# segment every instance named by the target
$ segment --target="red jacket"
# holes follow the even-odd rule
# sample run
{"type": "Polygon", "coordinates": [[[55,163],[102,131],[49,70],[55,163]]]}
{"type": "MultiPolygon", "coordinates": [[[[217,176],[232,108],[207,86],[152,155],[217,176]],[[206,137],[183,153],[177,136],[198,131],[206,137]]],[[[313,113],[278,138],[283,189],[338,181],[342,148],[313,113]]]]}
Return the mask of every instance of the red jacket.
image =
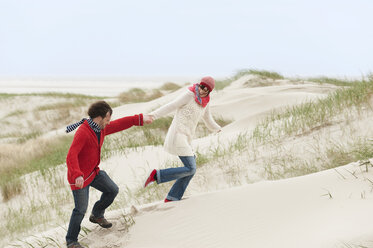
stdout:
{"type": "Polygon", "coordinates": [[[107,135],[118,132],[131,127],[134,125],[139,126],[143,126],[143,114],[120,118],[110,122],[102,131],[101,129],[100,145],[98,145],[98,140],[95,133],[86,121],[79,127],[75,134],[70,148],[68,152],[66,161],[68,170],[67,177],[72,190],[80,189],[75,186],[75,179],[81,175],[85,179],[83,188],[90,184],[100,170],[99,168],[101,149],[102,143],[103,145],[105,135],[107,135]]]}

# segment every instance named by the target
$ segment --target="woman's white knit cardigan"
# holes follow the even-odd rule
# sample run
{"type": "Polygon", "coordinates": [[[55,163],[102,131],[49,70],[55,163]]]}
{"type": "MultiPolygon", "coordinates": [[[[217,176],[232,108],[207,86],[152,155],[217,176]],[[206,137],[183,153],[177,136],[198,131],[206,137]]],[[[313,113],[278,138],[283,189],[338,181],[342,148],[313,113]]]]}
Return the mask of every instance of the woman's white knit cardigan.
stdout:
{"type": "Polygon", "coordinates": [[[176,112],[170,127],[166,136],[164,146],[166,151],[172,154],[180,156],[194,156],[191,144],[195,131],[197,125],[201,117],[207,127],[212,131],[219,131],[221,128],[213,119],[210,112],[209,104],[205,107],[203,107],[197,103],[196,104],[194,93],[188,89],[186,92],[171,102],[150,113],[152,115],[157,119],[166,115],[176,110],[176,112]]]}

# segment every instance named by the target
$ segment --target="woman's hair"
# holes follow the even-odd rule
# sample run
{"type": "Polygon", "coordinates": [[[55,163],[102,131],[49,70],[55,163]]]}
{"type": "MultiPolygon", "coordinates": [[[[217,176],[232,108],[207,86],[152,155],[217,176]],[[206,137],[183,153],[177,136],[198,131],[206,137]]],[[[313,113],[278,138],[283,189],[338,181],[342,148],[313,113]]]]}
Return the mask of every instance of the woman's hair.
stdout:
{"type": "Polygon", "coordinates": [[[104,101],[99,101],[94,103],[89,107],[88,114],[91,119],[93,119],[100,116],[100,117],[105,118],[108,112],[109,112],[111,116],[113,111],[109,104],[104,101]]]}

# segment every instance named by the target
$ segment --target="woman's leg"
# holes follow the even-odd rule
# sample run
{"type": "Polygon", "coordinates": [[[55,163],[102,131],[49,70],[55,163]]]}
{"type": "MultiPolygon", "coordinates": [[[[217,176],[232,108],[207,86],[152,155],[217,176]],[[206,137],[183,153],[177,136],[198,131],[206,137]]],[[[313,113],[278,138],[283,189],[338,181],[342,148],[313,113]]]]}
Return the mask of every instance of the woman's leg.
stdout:
{"type": "Polygon", "coordinates": [[[169,168],[167,169],[157,170],[157,182],[158,184],[175,180],[189,176],[194,175],[196,168],[195,157],[193,156],[179,156],[184,165],[184,167],[169,168]]]}
{"type": "Polygon", "coordinates": [[[178,174],[179,176],[169,192],[167,198],[169,200],[176,201],[181,199],[190,181],[193,177],[196,171],[196,161],[195,156],[181,156],[179,157],[183,163],[185,167],[181,167],[183,168],[187,168],[188,169],[188,173],[180,174],[178,174]]]}

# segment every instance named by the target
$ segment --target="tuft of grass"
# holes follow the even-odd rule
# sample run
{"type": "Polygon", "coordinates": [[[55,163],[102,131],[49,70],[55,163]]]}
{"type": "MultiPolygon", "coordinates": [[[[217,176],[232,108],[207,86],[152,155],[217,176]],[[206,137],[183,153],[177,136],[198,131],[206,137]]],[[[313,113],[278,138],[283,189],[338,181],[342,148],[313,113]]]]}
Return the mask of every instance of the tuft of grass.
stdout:
{"type": "Polygon", "coordinates": [[[167,82],[165,83],[158,89],[168,91],[172,91],[172,92],[177,90],[181,88],[182,86],[179,85],[171,82],[167,82]]]}
{"type": "Polygon", "coordinates": [[[162,92],[161,91],[157,89],[153,89],[153,90],[149,92],[145,92],[145,91],[139,88],[133,88],[129,90],[120,94],[119,93],[118,100],[122,103],[132,103],[145,102],[153,100],[162,96],[163,96],[162,92]]]}
{"type": "Polygon", "coordinates": [[[4,93],[0,93],[0,100],[2,100],[18,96],[18,94],[14,94],[4,93]]]}
{"type": "Polygon", "coordinates": [[[219,126],[223,127],[227,125],[228,125],[234,121],[231,119],[225,119],[224,117],[220,116],[214,116],[214,119],[219,126]]]}
{"type": "Polygon", "coordinates": [[[330,84],[338,86],[350,86],[355,82],[353,81],[345,80],[335,79],[337,78],[323,77],[318,77],[316,78],[308,78],[307,80],[314,82],[316,82],[322,84],[330,84]]]}
{"type": "MultiPolygon", "coordinates": [[[[205,125],[200,122],[196,129],[196,137],[198,137],[198,138],[206,136],[210,134],[211,132],[205,125]]],[[[219,126],[223,127],[233,122],[233,120],[229,119],[225,119],[224,117],[220,116],[214,116],[213,118],[217,123],[219,126]]]]}
{"type": "Polygon", "coordinates": [[[18,116],[22,115],[26,113],[26,111],[22,110],[18,110],[14,111],[6,115],[5,118],[9,117],[18,116]]]}
{"type": "Polygon", "coordinates": [[[236,80],[242,77],[242,76],[250,74],[259,76],[263,78],[269,78],[275,80],[280,79],[284,79],[284,77],[280,74],[276,72],[264,70],[250,69],[242,69],[244,70],[240,70],[233,76],[234,80],[236,80]]]}
{"type": "MultiPolygon", "coordinates": [[[[216,80],[215,83],[215,89],[219,91],[230,85],[233,81],[237,80],[242,77],[246,75],[255,75],[259,76],[264,79],[271,79],[275,80],[280,79],[284,79],[284,77],[280,74],[279,73],[265,70],[247,69],[241,69],[236,72],[232,77],[222,80],[216,80]]],[[[262,85],[265,86],[266,84],[262,85]]]]}
{"type": "Polygon", "coordinates": [[[17,140],[17,143],[24,143],[29,140],[34,139],[42,135],[43,134],[39,131],[33,131],[35,132],[31,132],[23,135],[17,140]]]}
{"type": "Polygon", "coordinates": [[[334,168],[343,165],[356,161],[369,159],[373,157],[373,147],[370,141],[366,139],[360,139],[362,138],[351,141],[348,146],[343,146],[339,144],[334,144],[330,146],[326,149],[327,161],[324,166],[325,170],[326,169],[334,168]]]}
{"type": "Polygon", "coordinates": [[[215,82],[215,86],[214,90],[217,90],[218,91],[223,89],[228,86],[232,83],[232,80],[230,79],[227,79],[223,80],[216,80],[215,82]]]}
{"type": "Polygon", "coordinates": [[[146,125],[140,128],[151,129],[157,129],[167,132],[169,128],[173,119],[173,117],[164,117],[159,119],[158,119],[154,121],[151,125],[146,125]]]}
{"type": "Polygon", "coordinates": [[[199,152],[199,150],[197,150],[196,153],[196,161],[197,167],[200,167],[207,163],[211,160],[211,158],[205,154],[199,152]]]}

